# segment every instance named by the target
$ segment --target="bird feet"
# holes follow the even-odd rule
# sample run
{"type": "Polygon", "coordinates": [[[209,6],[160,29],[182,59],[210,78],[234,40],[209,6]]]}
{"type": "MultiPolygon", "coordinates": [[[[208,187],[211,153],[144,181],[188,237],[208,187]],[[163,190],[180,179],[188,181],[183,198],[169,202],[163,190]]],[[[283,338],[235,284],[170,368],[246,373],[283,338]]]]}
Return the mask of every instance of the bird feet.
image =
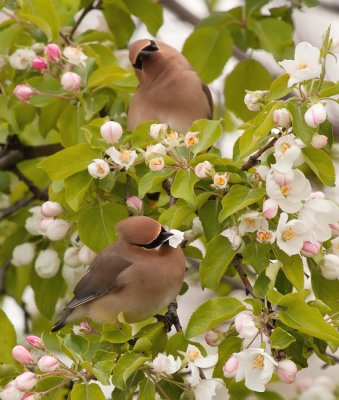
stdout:
{"type": "Polygon", "coordinates": [[[159,322],[163,322],[166,331],[170,333],[172,326],[174,326],[177,332],[182,332],[182,328],[180,322],[177,312],[178,305],[176,301],[169,303],[168,310],[165,315],[160,315],[158,314],[154,316],[156,317],[159,322]]]}

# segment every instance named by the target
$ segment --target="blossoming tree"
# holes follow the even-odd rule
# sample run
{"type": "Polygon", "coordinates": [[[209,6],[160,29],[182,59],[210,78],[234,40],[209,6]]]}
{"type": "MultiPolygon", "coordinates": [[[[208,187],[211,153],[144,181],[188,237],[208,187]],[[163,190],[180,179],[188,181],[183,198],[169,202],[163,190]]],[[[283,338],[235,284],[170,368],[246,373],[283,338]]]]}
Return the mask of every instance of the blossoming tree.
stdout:
{"type": "MultiPolygon", "coordinates": [[[[326,60],[339,52],[338,39],[325,32],[321,49],[305,42],[293,47],[290,6],[260,10],[268,1],[246,0],[244,6],[224,12],[215,12],[199,23],[185,42],[183,52],[206,84],[218,78],[232,53],[242,59],[225,79],[225,110],[217,109],[215,119],[195,121],[189,132],[176,132],[161,121],[148,121],[130,132],[125,129],[126,108],[137,81],[131,68],[124,65],[120,50],[125,48],[135,29],[135,16],[155,35],[162,24],[162,6],[150,0],[91,1],[33,0],[13,2],[4,0],[6,20],[0,24],[0,126],[1,246],[0,295],[13,297],[24,310],[26,341],[16,334],[6,314],[0,310],[0,398],[4,400],[21,399],[105,399],[101,385],[112,386],[112,399],[155,399],[157,394],[161,399],[242,399],[250,394],[263,398],[282,399],[278,393],[266,393],[268,397],[260,397],[273,377],[292,384],[299,369],[308,368],[308,359],[314,354],[329,366],[337,363],[334,354],[338,347],[339,207],[323,193],[322,186],[334,186],[335,174],[331,157],[332,127],[325,108],[339,93],[338,83],[326,81],[326,60]],[[169,336],[162,323],[152,318],[133,328],[120,315],[119,324],[96,325],[90,320],[66,327],[59,334],[49,334],[54,316],[68,300],[74,286],[100,251],[116,239],[115,224],[129,215],[147,215],[184,234],[183,248],[192,269],[199,270],[201,287],[215,290],[215,295],[193,311],[184,333],[178,320],[169,336]],[[246,50],[258,48],[271,52],[281,65],[281,75],[273,78],[262,64],[251,58],[246,50]],[[233,146],[233,158],[224,158],[216,144],[223,133],[236,127],[236,119],[242,133],[233,146]],[[79,29],[87,13],[97,11],[106,30],[79,29]],[[242,301],[230,294],[232,288],[241,286],[246,294],[242,301]],[[30,314],[26,302],[34,299],[38,311],[30,314]],[[206,346],[195,340],[199,334],[205,335],[206,346]]],[[[318,391],[334,400],[334,388],[320,380],[303,390],[304,400],[318,391]]],[[[175,2],[162,2],[180,14],[175,2]]],[[[294,7],[303,7],[302,1],[294,1],[294,7]]],[[[176,317],[175,308],[167,311],[176,317]]]]}

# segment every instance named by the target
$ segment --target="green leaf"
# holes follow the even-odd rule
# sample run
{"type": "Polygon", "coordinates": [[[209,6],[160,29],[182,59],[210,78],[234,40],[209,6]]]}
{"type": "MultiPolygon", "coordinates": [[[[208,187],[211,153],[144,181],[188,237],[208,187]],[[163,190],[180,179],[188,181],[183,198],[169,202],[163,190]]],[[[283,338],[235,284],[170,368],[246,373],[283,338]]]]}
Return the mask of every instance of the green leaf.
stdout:
{"type": "Polygon", "coordinates": [[[87,384],[89,383],[83,384],[85,383],[77,383],[73,386],[70,398],[70,400],[105,400],[106,398],[100,387],[97,384],[93,383],[87,384]]]}
{"type": "Polygon", "coordinates": [[[39,127],[41,134],[45,137],[51,130],[56,128],[59,118],[68,104],[68,101],[64,99],[55,99],[45,106],[41,108],[41,112],[39,120],[39,127]]]}
{"type": "Polygon", "coordinates": [[[333,312],[339,312],[339,301],[337,301],[338,297],[339,289],[339,280],[328,280],[322,276],[320,268],[318,266],[311,268],[312,280],[312,286],[315,296],[329,306],[330,306],[333,312]]]}
{"type": "Polygon", "coordinates": [[[277,258],[282,264],[282,268],[285,274],[288,279],[297,290],[302,290],[304,287],[304,270],[302,260],[300,255],[289,256],[275,246],[274,248],[274,252],[277,258]]]}
{"type": "Polygon", "coordinates": [[[70,176],[64,181],[65,191],[65,199],[67,203],[72,209],[74,211],[79,211],[80,206],[86,195],[91,184],[93,180],[90,174],[86,171],[82,171],[70,176]]]}
{"type": "Polygon", "coordinates": [[[76,173],[87,169],[88,165],[92,162],[92,160],[101,156],[101,152],[93,149],[89,147],[89,145],[84,143],[73,146],[63,150],[41,161],[38,165],[41,168],[48,174],[51,179],[56,180],[63,180],[72,175],[76,173]]]}
{"type": "Polygon", "coordinates": [[[222,230],[222,224],[218,220],[219,215],[222,207],[220,201],[214,200],[208,200],[199,208],[198,215],[203,227],[205,236],[207,240],[211,240],[215,236],[219,234],[222,230]]]}
{"type": "Polygon", "coordinates": [[[272,332],[271,336],[270,337],[271,347],[280,350],[287,348],[291,343],[295,342],[296,339],[290,334],[284,330],[280,327],[276,327],[272,332]]]}
{"type": "Polygon", "coordinates": [[[252,242],[247,245],[243,251],[243,262],[250,265],[254,268],[257,273],[261,272],[268,267],[270,258],[270,252],[271,246],[267,244],[264,244],[256,242],[252,242]]]}
{"type": "Polygon", "coordinates": [[[139,194],[137,195],[142,199],[146,194],[150,193],[159,192],[162,190],[162,182],[168,178],[174,173],[173,169],[165,168],[159,171],[151,171],[145,174],[140,180],[138,190],[139,194]]]}
{"type": "Polygon", "coordinates": [[[237,251],[237,250],[232,249],[230,241],[225,237],[218,235],[213,238],[207,245],[206,254],[201,263],[200,268],[200,277],[202,288],[217,289],[220,281],[226,272],[229,265],[233,259],[237,251]]]}
{"type": "Polygon", "coordinates": [[[169,208],[164,211],[159,217],[158,221],[162,224],[174,229],[177,229],[185,225],[186,218],[190,218],[191,221],[195,217],[194,210],[186,205],[177,205],[178,201],[176,204],[169,208]]]}
{"type": "Polygon", "coordinates": [[[274,79],[270,86],[269,90],[270,92],[268,96],[268,100],[271,101],[285,96],[289,93],[291,92],[291,88],[288,87],[289,74],[283,74],[274,79]]]}
{"type": "Polygon", "coordinates": [[[219,139],[223,133],[222,127],[219,121],[201,119],[194,122],[189,131],[195,132],[199,132],[198,136],[199,141],[196,145],[191,148],[194,154],[196,154],[205,150],[212,146],[219,139]]]}
{"type": "Polygon", "coordinates": [[[109,86],[113,85],[115,81],[120,81],[124,79],[130,75],[130,72],[123,68],[115,65],[113,66],[104,66],[97,69],[90,75],[88,82],[88,88],[92,88],[100,86],[109,86]]]}
{"type": "Polygon", "coordinates": [[[5,313],[1,308],[0,310],[0,324],[1,328],[0,333],[0,340],[1,344],[0,349],[0,364],[16,364],[16,363],[12,356],[12,350],[16,343],[16,333],[14,327],[9,319],[5,313]]]}
{"type": "Polygon", "coordinates": [[[302,150],[305,160],[308,165],[316,175],[321,181],[323,183],[327,186],[334,187],[335,185],[335,170],[333,162],[330,156],[324,151],[320,149],[316,149],[309,147],[307,148],[303,148],[302,150]]]}
{"type": "Polygon", "coordinates": [[[84,134],[80,128],[87,123],[84,116],[84,112],[79,103],[78,105],[70,105],[64,110],[59,119],[57,125],[60,132],[61,143],[65,147],[75,146],[79,143],[85,142],[85,138],[84,134]]]}
{"type": "Polygon", "coordinates": [[[180,198],[186,201],[188,205],[194,207],[196,200],[196,196],[194,191],[194,187],[195,183],[199,180],[192,169],[181,169],[177,171],[177,172],[172,185],[171,190],[172,195],[176,198],[180,198]]]}
{"type": "Polygon", "coordinates": [[[150,357],[145,357],[140,354],[136,353],[124,353],[119,359],[113,371],[112,381],[113,385],[117,387],[122,390],[126,389],[126,382],[131,375],[138,370],[141,366],[145,364],[145,362],[150,360],[150,357]]]}
{"type": "Polygon", "coordinates": [[[203,333],[232,318],[246,308],[240,301],[235,298],[229,297],[216,297],[209,300],[197,308],[193,313],[188,323],[186,331],[186,336],[189,338],[203,333]]]}
{"type": "Polygon", "coordinates": [[[339,345],[339,333],[330,325],[326,323],[322,315],[318,309],[308,305],[295,294],[288,294],[282,298],[279,304],[288,308],[285,310],[279,311],[278,318],[286,325],[300,332],[326,341],[332,343],[337,346],[339,345]]]}
{"type": "Polygon", "coordinates": [[[264,269],[259,275],[256,280],[253,287],[253,293],[259,298],[265,299],[267,292],[269,288],[270,278],[266,275],[266,271],[264,269]]]}
{"type": "Polygon", "coordinates": [[[131,339],[132,337],[132,328],[129,324],[125,323],[119,323],[118,325],[110,323],[105,323],[107,324],[104,324],[100,341],[102,342],[119,343],[124,343],[131,339]]]}
{"type": "Polygon", "coordinates": [[[157,121],[146,121],[146,122],[139,124],[134,130],[132,136],[132,144],[134,147],[138,147],[145,148],[147,144],[151,143],[152,139],[150,135],[150,126],[155,123],[157,123],[157,121]]]}
{"type": "Polygon", "coordinates": [[[201,27],[196,28],[186,41],[183,48],[183,53],[188,60],[193,66],[198,73],[203,82],[208,83],[217,78],[221,73],[226,62],[230,57],[232,53],[232,39],[228,29],[223,28],[223,29],[211,26],[201,27]]]}
{"type": "Polygon", "coordinates": [[[254,60],[245,60],[238,63],[231,73],[226,78],[224,91],[226,102],[226,107],[233,112],[240,118],[245,121],[251,119],[256,114],[248,109],[244,103],[245,90],[264,90],[269,89],[272,79],[270,74],[267,69],[258,62],[254,60]]]}
{"type": "Polygon", "coordinates": [[[307,110],[307,104],[300,104],[295,101],[291,101],[287,103],[286,108],[290,111],[292,118],[293,132],[308,146],[311,142],[312,138],[316,131],[316,129],[309,127],[304,120],[304,116],[307,110]]]}
{"type": "Polygon", "coordinates": [[[145,379],[140,383],[138,397],[137,395],[137,400],[154,400],[155,398],[155,386],[153,382],[148,379],[145,379]]]}
{"type": "Polygon", "coordinates": [[[324,82],[321,90],[319,94],[319,98],[328,97],[330,97],[339,94],[339,83],[337,82],[324,82]]]}
{"type": "Polygon", "coordinates": [[[264,188],[251,189],[247,187],[240,185],[233,185],[228,193],[223,197],[222,201],[223,209],[220,214],[219,221],[223,221],[230,216],[235,213],[254,203],[255,203],[262,199],[265,193],[264,188]]]}
{"type": "Polygon", "coordinates": [[[115,231],[115,226],[119,221],[128,217],[127,210],[122,206],[115,203],[111,203],[100,206],[102,205],[89,208],[80,214],[78,222],[78,231],[81,241],[97,253],[99,252],[117,239],[117,235],[115,231]]]}
{"type": "Polygon", "coordinates": [[[149,32],[154,36],[155,36],[157,32],[162,25],[163,21],[162,8],[160,4],[151,0],[143,0],[142,2],[139,0],[124,0],[124,2],[127,6],[130,12],[141,20],[146,26],[149,32]]]}
{"type": "Polygon", "coordinates": [[[76,360],[80,360],[83,359],[89,348],[89,342],[86,338],[79,335],[75,335],[72,331],[64,337],[63,342],[64,346],[66,346],[69,351],[71,351],[73,355],[75,355],[76,360]]]}

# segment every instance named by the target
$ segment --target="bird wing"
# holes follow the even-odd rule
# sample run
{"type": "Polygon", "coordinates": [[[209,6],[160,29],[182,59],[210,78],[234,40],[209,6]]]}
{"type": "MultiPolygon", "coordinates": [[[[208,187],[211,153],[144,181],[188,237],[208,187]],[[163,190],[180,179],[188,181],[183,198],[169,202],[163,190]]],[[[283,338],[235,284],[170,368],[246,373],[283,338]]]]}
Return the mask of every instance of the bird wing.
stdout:
{"type": "Polygon", "coordinates": [[[114,291],[119,291],[124,285],[120,282],[118,278],[121,273],[132,265],[132,263],[119,255],[113,254],[107,249],[109,251],[104,251],[97,256],[94,261],[89,270],[77,284],[74,290],[74,297],[71,301],[65,308],[66,310],[74,308],[80,305],[103,296],[109,292],[114,291]]]}
{"type": "Polygon", "coordinates": [[[210,109],[210,114],[208,116],[209,119],[212,119],[213,117],[213,108],[214,108],[212,96],[209,88],[206,84],[202,84],[202,88],[207,98],[210,109]]]}

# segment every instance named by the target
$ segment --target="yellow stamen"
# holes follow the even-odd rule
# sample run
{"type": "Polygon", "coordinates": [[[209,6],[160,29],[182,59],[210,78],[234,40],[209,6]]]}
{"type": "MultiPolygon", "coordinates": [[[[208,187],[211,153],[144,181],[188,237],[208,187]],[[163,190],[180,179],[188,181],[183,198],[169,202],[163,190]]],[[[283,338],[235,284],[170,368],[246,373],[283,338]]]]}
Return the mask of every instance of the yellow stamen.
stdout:
{"type": "Polygon", "coordinates": [[[217,177],[216,180],[216,185],[220,186],[225,184],[226,182],[225,178],[223,177],[217,177]]]}
{"type": "Polygon", "coordinates": [[[256,223],[256,220],[252,218],[245,218],[245,223],[249,226],[255,227],[256,223]]]}
{"type": "Polygon", "coordinates": [[[285,185],[282,185],[280,188],[280,190],[283,196],[287,197],[289,194],[289,186],[285,185]]]}
{"type": "Polygon", "coordinates": [[[282,153],[285,153],[288,149],[289,151],[290,147],[287,143],[283,143],[280,148],[282,153]]]}
{"type": "Polygon", "coordinates": [[[119,156],[119,157],[121,161],[126,162],[130,160],[131,156],[130,152],[127,150],[122,150],[119,156]]]}
{"type": "Polygon", "coordinates": [[[290,240],[294,238],[296,236],[294,231],[290,228],[289,228],[284,231],[283,230],[282,237],[284,241],[286,241],[290,240]]]}
{"type": "Polygon", "coordinates": [[[253,360],[252,365],[254,369],[263,369],[264,367],[264,361],[265,359],[263,355],[257,355],[253,360]]]}
{"type": "Polygon", "coordinates": [[[298,65],[298,69],[301,70],[308,68],[308,66],[309,65],[305,64],[302,63],[298,65]]]}
{"type": "Polygon", "coordinates": [[[189,360],[190,361],[192,362],[198,359],[199,357],[200,359],[201,354],[199,350],[192,350],[188,352],[187,356],[189,360]]]}
{"type": "Polygon", "coordinates": [[[257,231],[257,236],[259,240],[264,241],[269,240],[271,236],[271,233],[267,231],[259,231],[258,233],[257,231]]]}

